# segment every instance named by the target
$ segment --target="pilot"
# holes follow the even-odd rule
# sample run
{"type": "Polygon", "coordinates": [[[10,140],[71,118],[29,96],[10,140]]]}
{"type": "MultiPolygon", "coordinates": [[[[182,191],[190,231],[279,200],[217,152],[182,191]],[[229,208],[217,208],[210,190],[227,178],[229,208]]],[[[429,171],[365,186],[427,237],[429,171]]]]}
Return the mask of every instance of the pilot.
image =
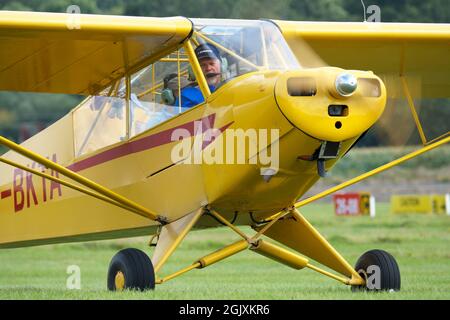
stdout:
{"type": "MultiPolygon", "coordinates": [[[[200,66],[208,84],[210,91],[213,93],[221,81],[222,71],[222,63],[219,51],[214,45],[204,43],[200,45],[195,49],[195,53],[199,62],[200,66]]],[[[184,108],[189,108],[204,102],[204,98],[199,87],[188,86],[181,90],[181,106],[184,108]]],[[[176,99],[175,105],[178,105],[178,99],[176,99]]]]}

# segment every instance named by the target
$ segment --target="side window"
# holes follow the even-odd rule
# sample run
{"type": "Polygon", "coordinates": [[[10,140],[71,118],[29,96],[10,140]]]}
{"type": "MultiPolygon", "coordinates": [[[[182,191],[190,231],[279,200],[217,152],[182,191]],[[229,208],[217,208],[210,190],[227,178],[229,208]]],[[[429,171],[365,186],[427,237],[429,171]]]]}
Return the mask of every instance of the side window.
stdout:
{"type": "Polygon", "coordinates": [[[190,69],[189,61],[184,49],[180,49],[130,76],[131,89],[127,91],[127,81],[123,78],[96,95],[88,98],[73,111],[75,157],[93,152],[110,145],[126,140],[147,130],[179,114],[204,101],[203,96],[190,69]],[[129,121],[129,134],[127,134],[127,121],[129,121]],[[129,92],[129,100],[126,99],[129,92]],[[188,94],[182,90],[187,90],[188,94]]]}
{"type": "MultiPolygon", "coordinates": [[[[193,106],[179,98],[182,90],[190,90],[197,95],[201,93],[192,77],[189,74],[189,65],[188,58],[183,49],[179,49],[166,57],[131,76],[130,117],[130,137],[134,136],[167,120],[187,110],[193,106]]],[[[203,100],[203,95],[199,97],[203,100]]]]}
{"type": "Polygon", "coordinates": [[[75,154],[76,157],[92,152],[112,144],[126,140],[126,118],[125,81],[122,79],[95,96],[91,96],[80,105],[73,113],[75,154]]]}

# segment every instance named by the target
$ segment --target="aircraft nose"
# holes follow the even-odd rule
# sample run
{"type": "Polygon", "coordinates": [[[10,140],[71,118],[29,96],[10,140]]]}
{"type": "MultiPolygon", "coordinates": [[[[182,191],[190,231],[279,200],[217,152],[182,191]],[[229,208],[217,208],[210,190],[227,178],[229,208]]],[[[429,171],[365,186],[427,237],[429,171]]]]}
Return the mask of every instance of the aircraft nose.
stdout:
{"type": "Polygon", "coordinates": [[[384,111],[386,100],[386,90],[382,81],[371,72],[353,70],[349,72],[339,68],[325,67],[323,68],[288,71],[280,75],[275,86],[275,96],[277,104],[284,116],[296,127],[305,133],[319,140],[328,141],[343,141],[358,136],[371,127],[384,111]]]}

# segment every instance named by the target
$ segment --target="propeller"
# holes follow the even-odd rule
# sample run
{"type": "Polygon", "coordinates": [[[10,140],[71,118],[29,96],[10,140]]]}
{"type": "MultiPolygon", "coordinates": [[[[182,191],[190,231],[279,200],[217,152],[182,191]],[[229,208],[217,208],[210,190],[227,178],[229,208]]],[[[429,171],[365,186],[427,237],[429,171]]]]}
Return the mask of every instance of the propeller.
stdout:
{"type": "Polygon", "coordinates": [[[413,114],[414,112],[420,121],[420,113],[422,105],[421,100],[421,88],[422,82],[420,77],[409,77],[401,78],[398,74],[392,73],[390,74],[383,74],[380,76],[386,85],[387,91],[387,104],[384,112],[374,127],[374,134],[378,136],[378,141],[386,141],[382,145],[395,146],[404,146],[413,143],[413,144],[420,143],[420,136],[413,114]]]}
{"type": "Polygon", "coordinates": [[[315,50],[303,39],[299,37],[289,38],[289,45],[291,49],[299,61],[302,68],[314,68],[327,67],[329,66],[315,50]]]}

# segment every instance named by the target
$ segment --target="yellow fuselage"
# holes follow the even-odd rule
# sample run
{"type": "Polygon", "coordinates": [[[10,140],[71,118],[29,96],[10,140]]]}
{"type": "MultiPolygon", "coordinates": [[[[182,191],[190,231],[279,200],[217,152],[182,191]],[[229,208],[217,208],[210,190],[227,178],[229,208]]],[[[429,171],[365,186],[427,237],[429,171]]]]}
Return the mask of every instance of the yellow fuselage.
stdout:
{"type": "MultiPolygon", "coordinates": [[[[386,98],[385,88],[380,81],[380,96],[367,98],[359,88],[351,97],[339,97],[333,90],[334,78],[344,70],[333,68],[321,68],[285,72],[271,71],[249,73],[225,83],[209,97],[206,102],[158,125],[130,139],[76,158],[74,153],[73,112],[22,144],[26,147],[61,164],[173,221],[203,206],[209,205],[231,221],[240,224],[252,224],[254,220],[261,220],[293,204],[320,178],[317,172],[317,161],[305,159],[314,154],[324,141],[341,142],[338,157],[325,162],[327,171],[350,148],[361,134],[370,128],[383,112],[386,98]],[[171,135],[176,128],[184,128],[192,132],[191,143],[195,144],[195,131],[197,127],[219,129],[223,133],[203,149],[217,148],[232,130],[279,129],[279,155],[278,172],[268,179],[261,174],[261,164],[205,164],[174,164],[171,157],[173,149],[180,141],[171,141],[171,135]],[[317,90],[314,96],[292,96],[288,93],[287,80],[294,77],[307,77],[315,79],[317,90]],[[334,104],[347,106],[347,114],[337,117],[328,115],[328,106],[334,104]]],[[[0,168],[0,247],[13,247],[71,241],[78,241],[154,234],[159,224],[55,183],[2,164],[0,168]]],[[[269,147],[249,138],[246,147],[246,159],[257,157],[261,151],[269,147]]],[[[56,172],[43,168],[10,151],[4,157],[55,176],[56,172]]],[[[203,216],[196,228],[221,225],[210,216],[203,216]]],[[[355,76],[380,80],[369,72],[351,71],[355,76]]]]}

